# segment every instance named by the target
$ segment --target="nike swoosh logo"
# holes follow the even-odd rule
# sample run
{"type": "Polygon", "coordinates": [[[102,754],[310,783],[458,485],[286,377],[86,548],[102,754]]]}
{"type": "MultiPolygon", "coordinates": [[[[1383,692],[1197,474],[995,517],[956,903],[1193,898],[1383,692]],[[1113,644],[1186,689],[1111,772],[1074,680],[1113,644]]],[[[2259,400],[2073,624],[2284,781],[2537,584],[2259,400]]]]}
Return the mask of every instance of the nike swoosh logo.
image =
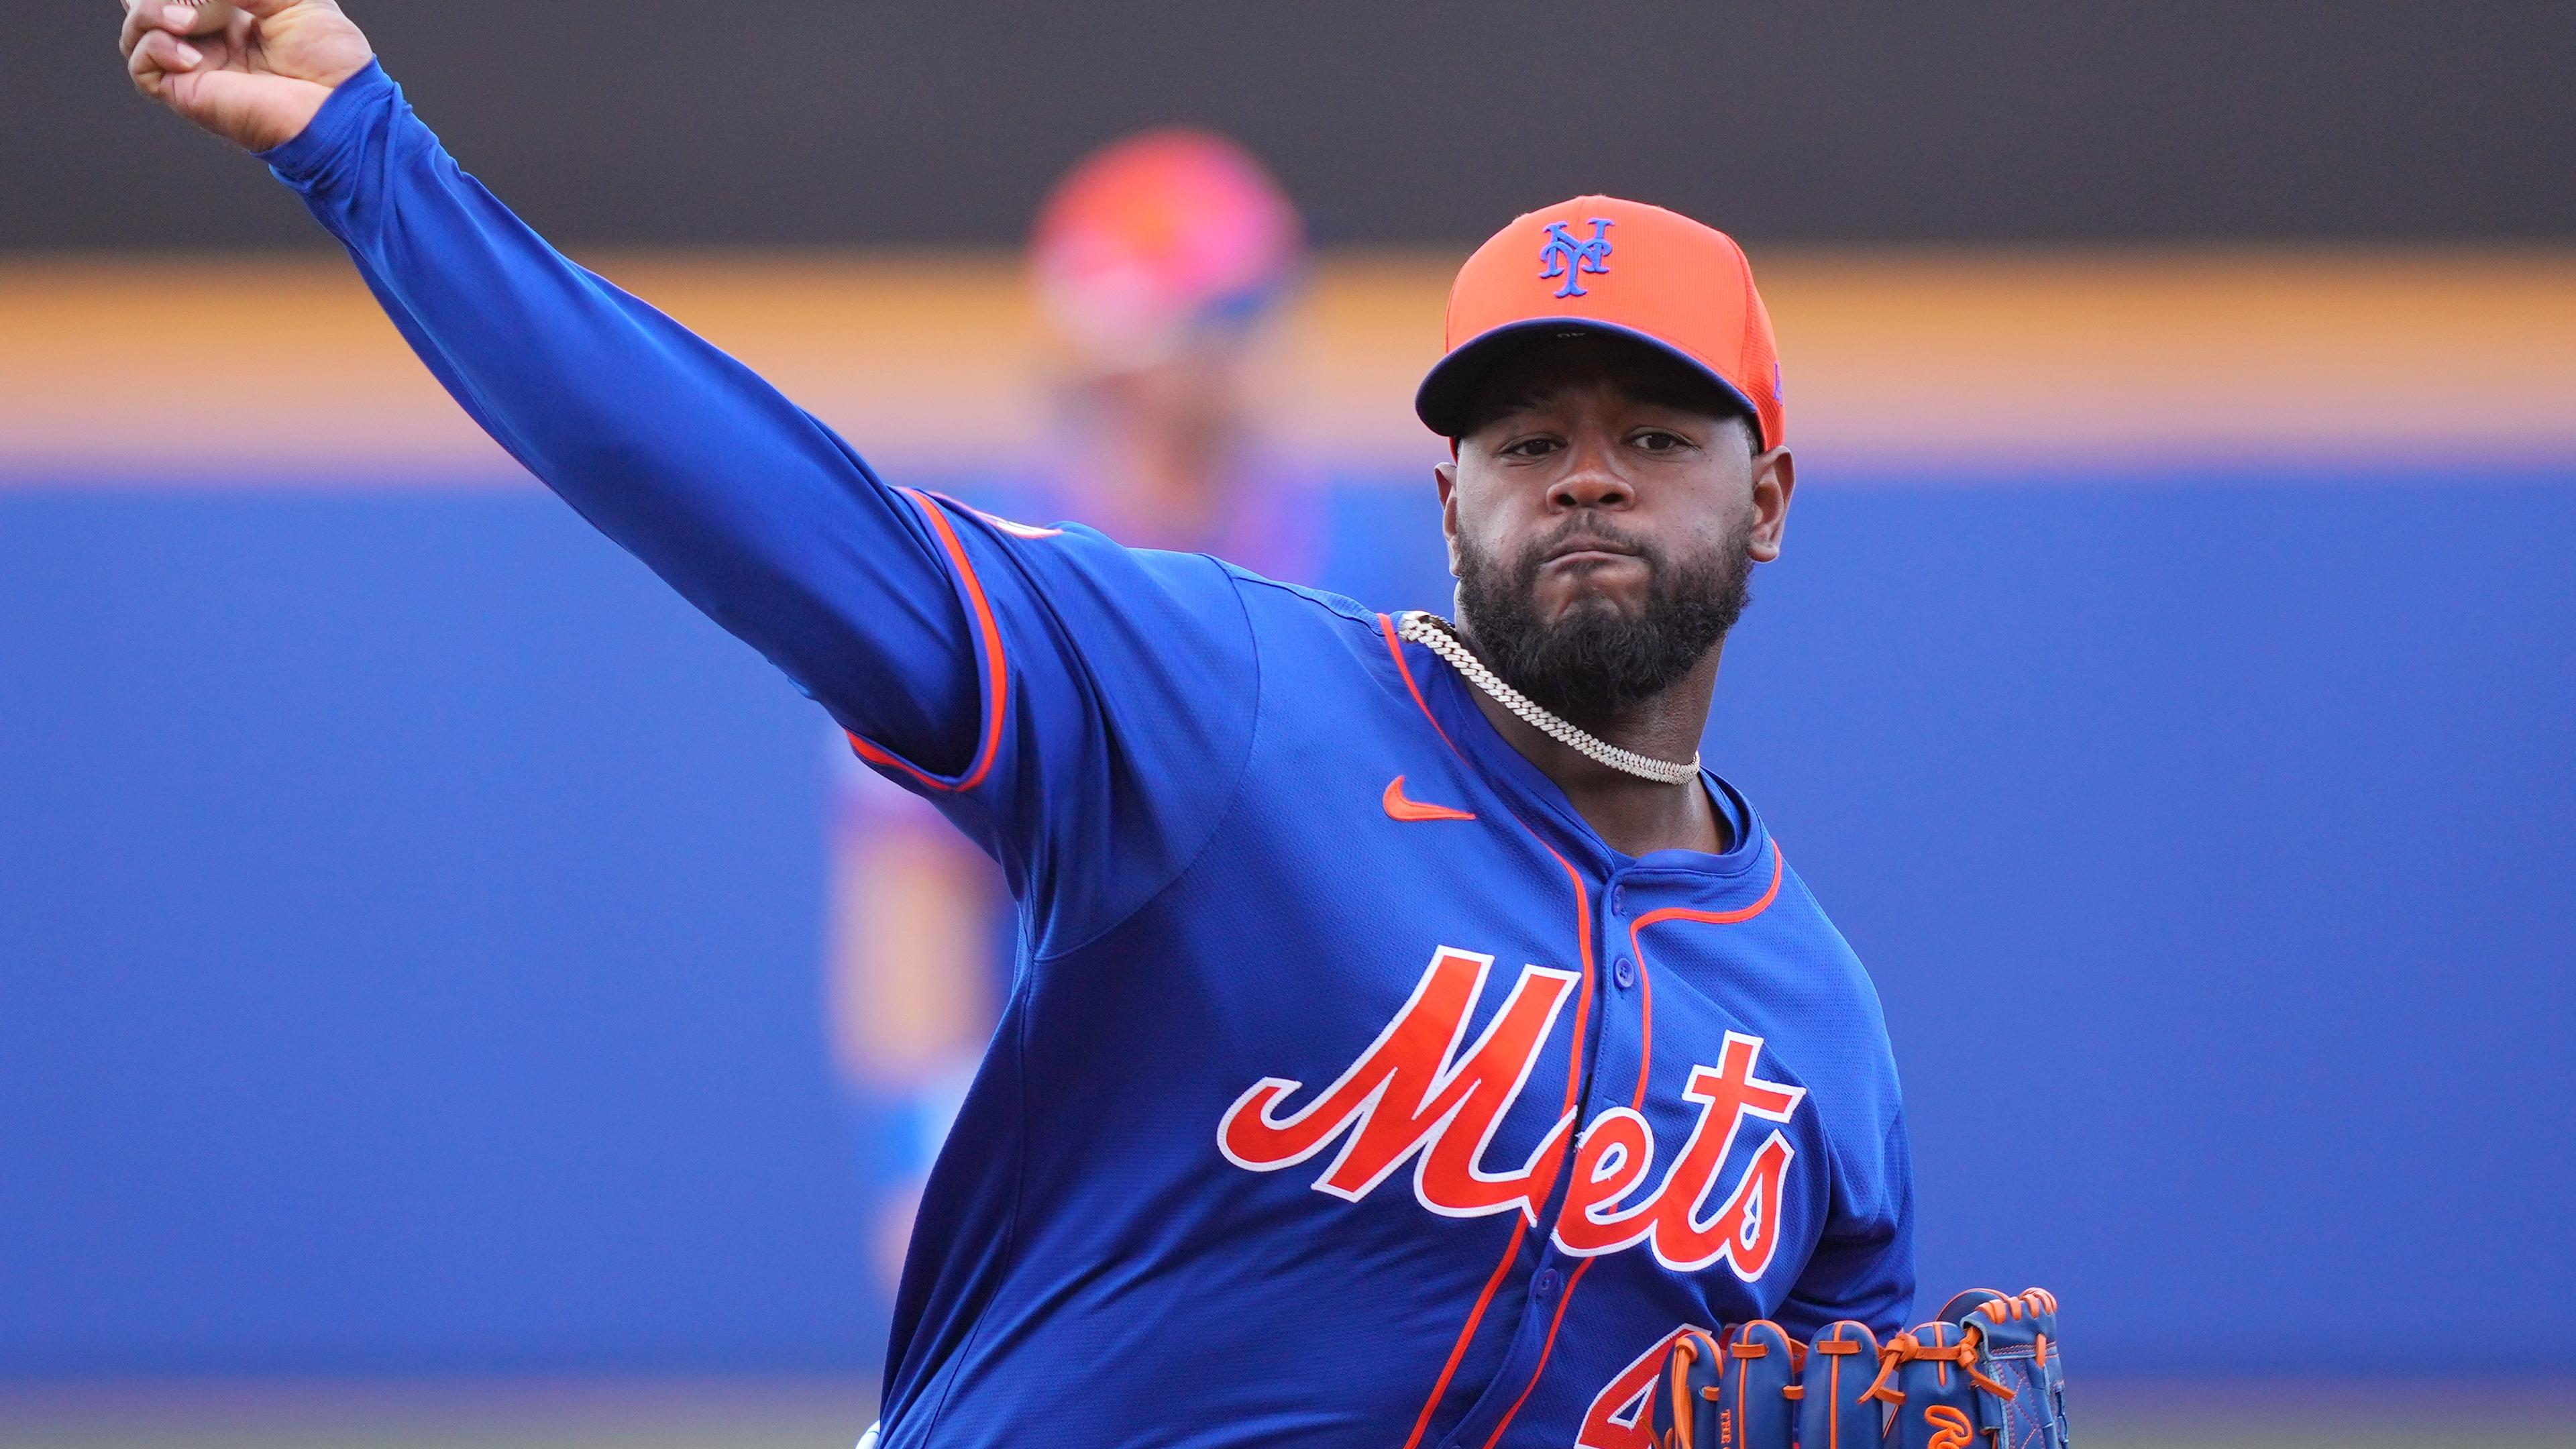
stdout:
{"type": "Polygon", "coordinates": [[[1388,785],[1382,797],[1383,808],[1390,818],[1400,821],[1474,820],[1476,816],[1471,812],[1434,804],[1419,802],[1406,797],[1403,790],[1404,776],[1398,775],[1388,785]]]}

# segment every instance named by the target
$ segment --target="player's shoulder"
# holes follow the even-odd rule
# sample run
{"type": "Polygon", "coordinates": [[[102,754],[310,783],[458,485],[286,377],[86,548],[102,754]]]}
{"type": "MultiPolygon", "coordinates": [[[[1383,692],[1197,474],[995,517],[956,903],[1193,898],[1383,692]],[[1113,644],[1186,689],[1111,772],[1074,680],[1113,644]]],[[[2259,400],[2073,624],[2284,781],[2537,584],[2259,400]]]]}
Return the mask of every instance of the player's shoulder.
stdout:
{"type": "Polygon", "coordinates": [[[949,494],[920,490],[919,497],[933,507],[943,524],[976,543],[969,554],[1007,561],[1008,566],[1025,574],[1061,604],[1071,604],[1087,591],[1107,600],[1133,596],[1137,585],[1145,585],[1197,608],[1237,593],[1231,570],[1203,554],[1126,546],[1091,526],[1073,520],[1035,525],[979,507],[949,494]]]}
{"type": "Polygon", "coordinates": [[[1719,784],[1752,822],[1773,859],[1776,876],[1760,918],[1771,928],[1764,933],[1771,950],[1780,954],[1800,992],[1810,995],[1812,1003],[1852,1017],[1856,1023],[1876,1030],[1881,1016],[1876,985],[1861,959],[1796,865],[1794,848],[1784,846],[1736,785],[1721,780],[1719,784]]]}
{"type": "Polygon", "coordinates": [[[1798,1029],[1775,1032],[1769,1044],[1816,1094],[1837,1158],[1859,1163],[1873,1161],[1901,1107],[1901,1093],[1882,1000],[1876,983],[1848,939],[1840,931],[1776,839],[1771,842],[1780,862],[1774,899],[1762,917],[1774,927],[1763,935],[1767,967],[1765,995],[1798,1029]]]}
{"type": "MultiPolygon", "coordinates": [[[[1415,700],[1414,688],[1401,661],[1395,615],[1337,592],[1275,580],[1231,564],[1227,567],[1268,668],[1278,678],[1297,678],[1318,685],[1334,679],[1362,689],[1377,703],[1415,700]]],[[[1408,719],[1418,703],[1405,703],[1403,711],[1408,719]]]]}
{"type": "Polygon", "coordinates": [[[1372,634],[1378,631],[1380,612],[1346,596],[1323,589],[1281,581],[1228,562],[1216,561],[1244,596],[1247,608],[1262,617],[1290,625],[1302,625],[1327,630],[1355,630],[1372,634]]]}
{"type": "Polygon", "coordinates": [[[1044,572],[1050,559],[1066,571],[1110,575],[1123,573],[1187,593],[1232,593],[1255,622],[1275,630],[1314,629],[1372,634],[1379,630],[1378,613],[1348,596],[1274,579],[1205,553],[1128,546],[1089,526],[1069,521],[1040,525],[1017,521],[950,494],[924,491],[959,528],[982,536],[992,546],[1044,572]]]}
{"type": "Polygon", "coordinates": [[[1838,984],[1874,996],[1874,986],[1859,955],[1826,910],[1822,902],[1774,838],[1774,847],[1780,856],[1778,898],[1784,919],[1798,922],[1800,934],[1818,966],[1828,968],[1838,984]]]}

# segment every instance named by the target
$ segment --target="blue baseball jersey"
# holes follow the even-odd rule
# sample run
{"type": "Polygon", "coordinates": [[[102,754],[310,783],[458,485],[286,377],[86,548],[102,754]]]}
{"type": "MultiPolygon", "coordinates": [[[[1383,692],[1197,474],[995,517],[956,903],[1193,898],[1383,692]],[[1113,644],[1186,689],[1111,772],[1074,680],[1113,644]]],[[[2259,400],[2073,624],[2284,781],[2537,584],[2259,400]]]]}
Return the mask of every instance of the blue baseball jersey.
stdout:
{"type": "Polygon", "coordinates": [[[1071,1444],[1643,1447],[1654,1359],[1676,1329],[1770,1317],[1803,1335],[1845,1316],[1894,1331],[1912,1299],[1911,1179],[1897,1082],[1875,991],[1750,804],[1714,775],[1705,782],[1735,826],[1726,852],[1616,853],[1491,726],[1455,674],[1371,609],[1193,555],[1130,550],[1082,527],[1029,527],[882,482],[835,434],[688,331],[555,253],[455,165],[372,65],[268,161],[347,246],[395,323],[462,404],[540,478],[828,709],[867,762],[925,797],[999,862],[1020,909],[1022,946],[1002,1024],[928,1185],[902,1283],[883,1391],[888,1446],[1004,1445],[1035,1433],[1071,1444]]]}

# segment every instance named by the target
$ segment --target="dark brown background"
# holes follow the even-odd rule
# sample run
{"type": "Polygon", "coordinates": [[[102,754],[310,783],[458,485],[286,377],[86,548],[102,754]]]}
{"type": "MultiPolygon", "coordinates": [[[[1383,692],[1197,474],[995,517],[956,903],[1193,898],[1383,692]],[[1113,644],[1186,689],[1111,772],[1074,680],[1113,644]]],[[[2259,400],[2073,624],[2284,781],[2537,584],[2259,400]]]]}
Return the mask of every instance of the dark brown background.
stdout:
{"type": "MultiPolygon", "coordinates": [[[[2576,237],[2576,4],[1863,4],[1314,3],[1017,5],[971,0],[894,4],[759,0],[728,6],[641,0],[352,0],[391,69],[467,164],[559,239],[580,243],[1003,243],[1017,239],[1047,182],[1092,144],[1147,123],[1190,119],[1234,132],[1275,163],[1327,242],[1458,242],[1480,236],[1518,210],[1580,190],[1605,189],[1672,204],[1758,239],[1961,242],[2178,239],[2508,240],[2576,237]]],[[[129,94],[113,53],[114,0],[7,0],[9,38],[0,48],[0,248],[313,242],[314,234],[277,187],[129,94]]]]}

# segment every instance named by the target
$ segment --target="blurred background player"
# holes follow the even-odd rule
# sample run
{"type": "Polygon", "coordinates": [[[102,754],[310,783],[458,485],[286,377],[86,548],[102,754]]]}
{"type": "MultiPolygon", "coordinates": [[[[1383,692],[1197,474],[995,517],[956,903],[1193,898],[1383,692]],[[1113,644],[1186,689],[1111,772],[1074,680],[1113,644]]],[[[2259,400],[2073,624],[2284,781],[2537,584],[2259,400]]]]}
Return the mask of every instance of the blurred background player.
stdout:
{"type": "MultiPolygon", "coordinates": [[[[1266,444],[1248,386],[1282,303],[1295,294],[1304,246],[1299,213],[1267,170],[1238,144],[1202,130],[1165,127],[1114,142],[1077,165],[1043,205],[1030,242],[1029,280],[1057,350],[1059,408],[1051,448],[1034,468],[951,485],[973,505],[1026,520],[1079,519],[1130,545],[1212,553],[1274,578],[1356,591],[1389,568],[1446,580],[1430,530],[1334,529],[1334,491],[1317,469],[1266,444]],[[1408,543],[1406,561],[1382,556],[1408,543]]],[[[831,913],[826,966],[834,1060],[848,1099],[868,1202],[874,1280],[890,1295],[902,1262],[919,1191],[987,1042],[1009,984],[1015,925],[997,868],[925,803],[879,778],[835,734],[831,913]]]]}

